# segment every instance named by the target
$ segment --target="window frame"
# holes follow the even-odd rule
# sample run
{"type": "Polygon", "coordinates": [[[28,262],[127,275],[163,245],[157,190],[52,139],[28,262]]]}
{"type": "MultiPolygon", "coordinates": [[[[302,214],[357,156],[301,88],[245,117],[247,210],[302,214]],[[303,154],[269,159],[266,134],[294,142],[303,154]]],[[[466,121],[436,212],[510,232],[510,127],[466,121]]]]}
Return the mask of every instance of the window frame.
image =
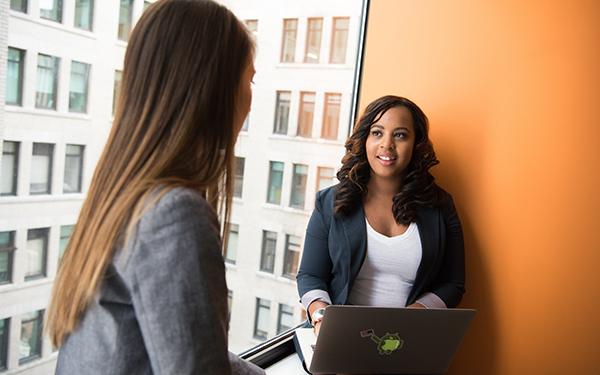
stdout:
{"type": "Polygon", "coordinates": [[[57,9],[58,9],[57,14],[57,19],[53,18],[47,17],[43,15],[42,9],[40,6],[39,13],[39,17],[45,20],[56,22],[62,24],[63,18],[64,8],[64,4],[63,0],[52,0],[57,9]]]}
{"type": "Polygon", "coordinates": [[[293,208],[304,210],[306,205],[307,181],[308,183],[309,166],[308,164],[294,163],[292,166],[292,182],[290,192],[290,197],[289,206],[293,208]],[[304,182],[303,190],[300,195],[298,189],[300,176],[304,176],[304,182]],[[303,174],[298,173],[297,169],[301,167],[305,167],[307,173],[303,174]],[[301,202],[296,203],[294,199],[295,195],[297,197],[302,197],[301,202]]]}
{"type": "Polygon", "coordinates": [[[277,90],[276,95],[275,116],[273,130],[273,134],[283,135],[287,135],[289,130],[289,125],[291,106],[291,90],[277,90]],[[281,98],[283,94],[288,94],[287,105],[287,113],[285,122],[285,126],[282,126],[283,121],[280,121],[282,110],[282,103],[284,102],[281,98]]]}
{"type": "Polygon", "coordinates": [[[75,0],[74,3],[74,17],[73,26],[78,29],[93,32],[94,28],[94,19],[95,1],[93,0],[89,0],[90,2],[89,19],[89,28],[82,27],[77,25],[77,5],[82,1],[80,0],[75,0]]]}
{"type": "Polygon", "coordinates": [[[3,323],[2,331],[2,335],[0,335],[0,371],[3,371],[7,370],[8,366],[9,338],[10,340],[10,329],[11,317],[6,317],[8,318],[0,319],[3,323]]]}
{"type": "Polygon", "coordinates": [[[296,58],[296,49],[298,34],[298,18],[283,18],[282,37],[280,57],[280,63],[294,63],[296,58]],[[289,40],[293,40],[293,41],[287,50],[288,44],[285,42],[289,39],[285,37],[289,34],[287,33],[293,33],[292,37],[289,40]],[[295,28],[287,27],[288,23],[293,23],[291,22],[295,22],[295,28]],[[287,55],[285,54],[291,50],[291,57],[288,59],[286,59],[287,55]]]}
{"type": "Polygon", "coordinates": [[[90,85],[89,86],[91,71],[91,64],[73,60],[71,62],[70,80],[69,85],[69,102],[68,111],[72,113],[88,114],[89,95],[89,91],[90,85]],[[72,89],[73,81],[73,68],[75,64],[77,64],[86,67],[85,76],[85,95],[83,110],[75,109],[72,106],[73,101],[72,94],[74,93],[72,89]]]}
{"type": "Polygon", "coordinates": [[[339,132],[340,118],[342,103],[342,94],[334,92],[327,92],[324,96],[323,116],[322,123],[321,134],[321,138],[327,140],[337,140],[339,137],[339,132]],[[328,109],[330,108],[329,97],[339,97],[338,109],[337,114],[337,122],[334,131],[330,128],[331,123],[327,121],[328,113],[328,109]],[[331,133],[334,136],[325,136],[331,133]]]}
{"type": "MultiPolygon", "coordinates": [[[[38,142],[34,142],[32,149],[32,157],[33,159],[35,149],[35,145],[50,145],[50,151],[48,161],[48,165],[47,184],[46,182],[47,187],[45,191],[39,192],[32,192],[31,185],[31,178],[29,185],[29,195],[48,195],[52,194],[52,184],[53,170],[54,158],[55,144],[51,143],[38,142]]],[[[31,170],[30,172],[30,178],[31,176],[31,170]]],[[[41,155],[40,153],[36,155],[41,155]]]]}
{"type": "Polygon", "coordinates": [[[35,228],[27,230],[27,244],[25,250],[29,252],[29,248],[28,241],[41,238],[43,239],[43,243],[41,259],[42,260],[41,269],[39,273],[32,274],[28,274],[29,271],[27,263],[26,271],[24,277],[24,282],[45,278],[48,276],[48,271],[47,267],[48,261],[48,251],[49,241],[50,227],[45,227],[41,228],[35,228]],[[38,235],[35,237],[32,236],[41,233],[44,235],[38,235]]]}
{"type": "Polygon", "coordinates": [[[7,193],[0,192],[0,196],[15,196],[18,194],[18,190],[19,168],[20,158],[21,142],[4,140],[3,142],[2,153],[1,157],[4,158],[4,155],[14,155],[12,175],[13,175],[13,181],[11,191],[7,193]],[[10,153],[6,152],[6,148],[4,144],[9,142],[15,144],[15,149],[14,153],[10,153]]]}
{"type": "Polygon", "coordinates": [[[301,91],[299,100],[298,121],[296,136],[308,138],[312,138],[312,133],[314,121],[315,108],[316,98],[316,92],[312,91],[301,91]],[[312,110],[310,113],[310,120],[307,119],[307,111],[305,111],[305,106],[312,104],[312,110]],[[304,98],[312,96],[312,103],[304,98]]]}
{"type": "Polygon", "coordinates": [[[348,45],[348,41],[350,25],[350,17],[334,17],[332,21],[332,27],[329,58],[329,64],[346,64],[346,58],[348,51],[347,47],[348,45]],[[335,45],[335,41],[336,33],[342,31],[346,31],[346,37],[344,42],[343,51],[343,58],[341,62],[333,61],[335,45]],[[340,29],[336,27],[336,22],[342,20],[348,20],[348,27],[345,29],[340,29]]]}
{"type": "MultiPolygon", "coordinates": [[[[269,173],[267,191],[267,196],[266,201],[268,204],[281,205],[282,203],[283,184],[285,169],[285,163],[280,161],[275,161],[269,160],[269,173]],[[278,192],[279,199],[271,199],[272,186],[274,181],[274,172],[280,173],[280,178],[278,182],[278,188],[279,194],[278,192]],[[274,170],[274,165],[281,165],[281,170],[274,170]]],[[[276,189],[273,195],[277,196],[276,189]]]]}
{"type": "Polygon", "coordinates": [[[294,325],[287,327],[287,325],[285,329],[282,329],[281,321],[282,323],[282,317],[284,314],[283,308],[285,307],[290,309],[291,311],[291,315],[289,311],[286,311],[285,314],[291,316],[292,322],[293,320],[294,314],[294,310],[292,306],[283,303],[279,303],[278,306],[277,331],[276,329],[277,336],[278,335],[294,327],[294,325]]]}
{"type": "Polygon", "coordinates": [[[288,234],[286,234],[286,239],[284,251],[284,259],[282,272],[282,276],[290,279],[295,281],[298,270],[300,261],[302,247],[302,238],[299,236],[288,234]],[[298,251],[291,250],[290,244],[297,245],[298,251]],[[290,241],[291,237],[295,237],[298,239],[298,243],[294,243],[290,241]],[[290,264],[292,265],[295,263],[295,270],[291,270],[290,264]],[[295,258],[295,262],[291,262],[290,263],[290,258],[293,259],[295,258]]]}
{"type": "Polygon", "coordinates": [[[320,63],[321,59],[321,52],[323,35],[323,31],[324,21],[323,17],[309,17],[307,20],[305,47],[303,62],[310,64],[316,64],[320,63]],[[308,54],[309,52],[310,36],[312,32],[316,32],[318,30],[319,34],[318,41],[318,49],[317,54],[315,60],[317,61],[312,61],[312,58],[309,58],[308,54]],[[320,20],[320,29],[315,29],[311,29],[311,22],[315,22],[320,20]]]}
{"type": "Polygon", "coordinates": [[[19,365],[31,362],[42,357],[43,349],[42,331],[44,314],[44,310],[38,310],[35,318],[25,320],[21,319],[21,329],[20,342],[22,342],[23,324],[26,323],[38,322],[36,329],[37,340],[38,346],[35,354],[24,357],[20,357],[18,361],[19,365]]]}
{"type": "MultiPolygon", "coordinates": [[[[17,97],[18,97],[16,102],[11,102],[5,99],[5,104],[9,105],[18,106],[23,106],[23,97],[24,77],[26,57],[26,50],[14,47],[9,46],[7,54],[7,70],[8,72],[8,67],[11,63],[15,63],[15,61],[10,59],[10,50],[17,51],[19,54],[19,61],[17,62],[19,75],[18,80],[18,90],[17,97]]],[[[7,91],[8,89],[8,73],[7,75],[7,91]]],[[[6,92],[6,97],[8,97],[8,92],[6,92]]]]}
{"type": "Polygon", "coordinates": [[[261,255],[260,260],[259,271],[267,273],[274,274],[275,270],[275,266],[277,249],[277,244],[278,236],[277,232],[266,230],[263,229],[262,241],[261,246],[261,255]],[[270,240],[274,243],[272,249],[268,248],[267,244],[270,240]]]}
{"type": "Polygon", "coordinates": [[[7,259],[7,279],[0,279],[0,285],[13,284],[13,271],[14,253],[17,249],[15,243],[16,231],[12,231],[4,231],[0,233],[8,233],[9,240],[6,245],[0,245],[0,253],[4,252],[8,254],[7,259]]]}
{"type": "Polygon", "coordinates": [[[268,338],[269,332],[267,331],[260,330],[260,332],[265,334],[259,334],[259,329],[258,325],[259,321],[259,312],[261,308],[266,309],[267,319],[268,319],[270,313],[271,307],[271,301],[264,298],[256,297],[255,310],[254,328],[253,333],[253,338],[259,340],[265,340],[268,338]],[[261,302],[265,301],[269,304],[262,305],[261,302]]]}

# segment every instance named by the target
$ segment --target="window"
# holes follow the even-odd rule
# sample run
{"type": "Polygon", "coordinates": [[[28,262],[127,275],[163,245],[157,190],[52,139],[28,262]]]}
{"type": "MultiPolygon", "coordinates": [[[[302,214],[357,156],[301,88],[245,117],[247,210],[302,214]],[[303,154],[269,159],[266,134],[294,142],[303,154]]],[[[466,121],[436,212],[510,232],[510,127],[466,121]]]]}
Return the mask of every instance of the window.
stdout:
{"type": "Polygon", "coordinates": [[[75,14],[74,27],[90,31],[92,30],[93,20],[93,16],[94,0],[76,0],[75,5],[75,14]]]}
{"type": "Polygon", "coordinates": [[[16,195],[17,190],[19,155],[19,142],[4,141],[2,145],[2,158],[0,162],[0,196],[12,195],[16,195]]]}
{"type": "Polygon", "coordinates": [[[335,177],[333,168],[323,167],[318,167],[317,182],[317,192],[335,184],[335,177]]]}
{"type": "Polygon", "coordinates": [[[34,195],[37,194],[51,194],[51,185],[54,144],[38,143],[33,143],[33,154],[31,162],[30,194],[34,195]]]}
{"type": "Polygon", "coordinates": [[[27,252],[27,267],[25,275],[25,281],[46,276],[47,253],[49,228],[41,228],[39,229],[32,229],[28,230],[27,237],[26,254],[27,252]]]}
{"type": "Polygon", "coordinates": [[[297,272],[300,258],[301,238],[297,236],[291,235],[286,235],[286,245],[284,255],[283,276],[291,279],[295,279],[297,272]]]}
{"type": "Polygon", "coordinates": [[[27,13],[27,0],[10,0],[10,9],[13,10],[25,13],[27,13]]]}
{"type": "Polygon", "coordinates": [[[254,36],[256,36],[258,29],[258,20],[254,19],[249,19],[244,21],[247,28],[254,36]]]}
{"type": "Polygon", "coordinates": [[[239,232],[239,224],[230,224],[228,238],[227,247],[225,251],[225,261],[234,265],[236,262],[238,244],[239,232]]]}
{"type": "Polygon", "coordinates": [[[25,56],[25,51],[16,48],[8,47],[7,75],[6,80],[7,78],[6,104],[17,105],[22,105],[23,76],[25,56]]]}
{"type": "Polygon", "coordinates": [[[15,231],[11,231],[9,232],[0,232],[0,285],[3,284],[10,283],[12,280],[12,272],[13,256],[15,248],[14,243],[15,231]]]}
{"type": "Polygon", "coordinates": [[[335,93],[327,93],[325,96],[325,101],[323,119],[322,138],[335,140],[338,136],[338,131],[340,108],[341,98],[341,94],[335,93]]]}
{"type": "Polygon", "coordinates": [[[262,340],[266,340],[268,335],[269,318],[270,310],[270,306],[271,302],[269,300],[260,298],[256,298],[256,308],[254,330],[254,338],[262,340]]]}
{"type": "Polygon", "coordinates": [[[277,204],[281,204],[281,194],[283,178],[284,162],[270,161],[270,167],[267,198],[267,203],[277,204]]]}
{"type": "Polygon", "coordinates": [[[318,63],[320,54],[321,42],[323,19],[321,18],[309,18],[308,21],[306,45],[304,60],[305,63],[318,63]]]}
{"type": "Polygon", "coordinates": [[[311,137],[314,111],[315,93],[313,92],[301,92],[300,97],[300,103],[297,135],[304,137],[311,137]]]}
{"type": "Polygon", "coordinates": [[[65,165],[65,169],[63,187],[63,193],[76,193],[82,191],[82,181],[84,146],[78,145],[72,145],[66,144],[65,165]]]}
{"type": "Polygon", "coordinates": [[[262,249],[260,265],[260,271],[271,273],[274,273],[275,255],[276,251],[277,233],[269,231],[263,230],[262,249]]]}
{"type": "Polygon", "coordinates": [[[276,102],[275,120],[273,134],[287,134],[289,115],[290,107],[290,103],[291,91],[277,91],[276,102]]]}
{"type": "Polygon", "coordinates": [[[292,189],[291,191],[290,206],[296,208],[304,209],[306,187],[306,183],[308,171],[308,166],[301,164],[294,164],[293,168],[292,189]]]}
{"type": "Polygon", "coordinates": [[[50,20],[58,22],[62,22],[62,0],[44,0],[39,2],[40,10],[40,17],[50,20]]]}
{"type": "Polygon", "coordinates": [[[279,303],[279,307],[278,316],[277,330],[277,334],[293,328],[294,324],[293,319],[293,308],[288,305],[279,303]]]}
{"type": "Polygon", "coordinates": [[[64,225],[60,227],[59,253],[59,261],[61,260],[63,256],[71,236],[74,228],[74,225],[64,225]]]}
{"type": "Polygon", "coordinates": [[[0,371],[7,369],[8,345],[9,339],[9,332],[10,320],[11,319],[8,318],[0,320],[0,371]]]}
{"type": "Polygon", "coordinates": [[[118,39],[123,41],[127,41],[131,30],[132,22],[133,0],[120,0],[119,24],[118,25],[118,39]]]}
{"type": "Polygon", "coordinates": [[[113,93],[112,113],[114,117],[116,108],[116,104],[118,99],[119,89],[122,78],[122,71],[118,70],[115,70],[114,80],[113,93]]]}
{"type": "Polygon", "coordinates": [[[283,62],[294,62],[295,58],[295,54],[297,34],[298,19],[284,19],[283,24],[283,28],[282,45],[280,61],[283,62]]]}
{"type": "Polygon", "coordinates": [[[349,18],[334,18],[333,23],[331,43],[330,56],[330,63],[335,64],[341,64],[345,63],[348,34],[349,26],[349,18]]]}
{"type": "Polygon", "coordinates": [[[235,161],[234,190],[234,197],[242,198],[243,189],[243,181],[244,173],[245,159],[242,157],[235,157],[235,161]]]}
{"type": "Polygon", "coordinates": [[[58,75],[60,58],[41,54],[38,55],[37,75],[36,108],[51,109],[56,109],[57,88],[58,80],[58,75]]]}
{"type": "Polygon", "coordinates": [[[231,318],[232,307],[233,299],[233,291],[228,289],[227,301],[228,307],[228,322],[230,322],[231,318]]]}
{"type": "Polygon", "coordinates": [[[71,77],[69,99],[69,111],[74,112],[87,113],[88,84],[90,69],[90,64],[72,61],[71,70],[71,77]]]}
{"type": "Polygon", "coordinates": [[[21,334],[19,350],[19,364],[23,364],[28,362],[41,356],[42,336],[42,327],[44,310],[39,311],[26,314],[21,316],[21,334]]]}

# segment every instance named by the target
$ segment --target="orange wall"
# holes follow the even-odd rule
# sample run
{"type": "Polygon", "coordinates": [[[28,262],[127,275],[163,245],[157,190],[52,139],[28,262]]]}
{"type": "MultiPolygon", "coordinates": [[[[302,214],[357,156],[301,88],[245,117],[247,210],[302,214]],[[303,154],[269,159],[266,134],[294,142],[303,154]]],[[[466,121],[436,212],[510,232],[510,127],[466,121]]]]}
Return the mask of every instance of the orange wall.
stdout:
{"type": "Polygon", "coordinates": [[[478,314],[453,363],[450,374],[600,374],[600,72],[600,1],[560,1],[372,0],[368,26],[360,109],[376,97],[389,93],[409,97],[421,106],[430,119],[432,138],[441,163],[433,170],[439,183],[454,195],[464,226],[467,260],[467,292],[461,306],[478,309],[478,314]]]}

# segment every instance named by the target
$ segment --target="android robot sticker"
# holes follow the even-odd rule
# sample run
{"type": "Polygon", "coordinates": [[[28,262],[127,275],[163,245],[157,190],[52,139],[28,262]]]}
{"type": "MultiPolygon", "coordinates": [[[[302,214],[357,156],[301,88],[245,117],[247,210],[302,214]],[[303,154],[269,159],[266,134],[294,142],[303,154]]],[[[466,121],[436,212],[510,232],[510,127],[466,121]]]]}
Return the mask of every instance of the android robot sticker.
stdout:
{"type": "Polygon", "coordinates": [[[398,333],[387,333],[381,337],[376,336],[373,329],[369,329],[360,332],[361,337],[365,338],[370,337],[373,342],[377,344],[377,348],[380,355],[389,355],[395,351],[402,348],[404,341],[399,337],[398,333]]]}

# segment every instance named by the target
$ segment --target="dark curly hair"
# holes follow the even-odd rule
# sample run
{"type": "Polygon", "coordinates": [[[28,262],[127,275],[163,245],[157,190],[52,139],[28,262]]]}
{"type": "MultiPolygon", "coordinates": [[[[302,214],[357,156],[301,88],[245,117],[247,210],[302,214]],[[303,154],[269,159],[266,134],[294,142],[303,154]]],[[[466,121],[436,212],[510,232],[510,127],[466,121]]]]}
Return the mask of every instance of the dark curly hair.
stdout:
{"type": "Polygon", "coordinates": [[[394,107],[406,107],[412,115],[416,136],[411,159],[404,173],[401,191],[394,196],[392,208],[393,215],[397,223],[407,225],[415,220],[417,209],[421,207],[434,207],[439,204],[441,197],[441,189],[434,183],[434,177],[430,174],[429,169],[439,163],[428,135],[429,127],[427,117],[417,105],[408,99],[396,96],[383,96],[369,104],[355,126],[351,135],[345,143],[346,152],[342,160],[342,166],[336,175],[340,182],[337,188],[334,205],[334,214],[339,215],[348,215],[360,206],[366,193],[371,171],[366,154],[365,145],[370,132],[371,126],[381,118],[385,112],[394,107]]]}

